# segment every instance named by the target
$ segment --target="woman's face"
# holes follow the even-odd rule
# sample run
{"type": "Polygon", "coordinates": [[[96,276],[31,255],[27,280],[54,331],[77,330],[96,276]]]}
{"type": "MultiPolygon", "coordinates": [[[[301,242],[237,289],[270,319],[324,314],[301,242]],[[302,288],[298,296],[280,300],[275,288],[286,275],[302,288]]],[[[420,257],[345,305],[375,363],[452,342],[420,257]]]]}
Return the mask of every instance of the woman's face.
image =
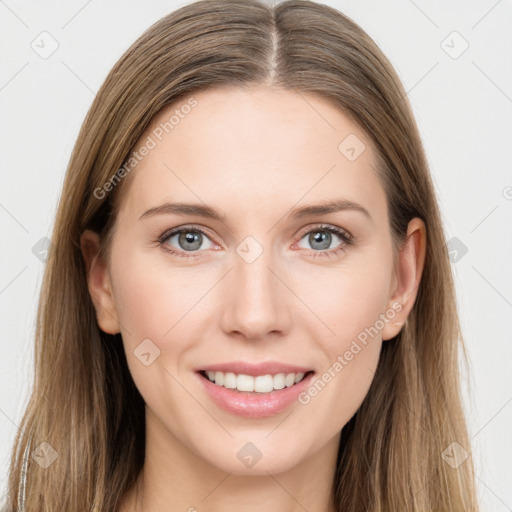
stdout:
{"type": "Polygon", "coordinates": [[[332,454],[340,431],[360,406],[372,382],[383,340],[396,336],[407,312],[397,301],[403,289],[395,272],[385,193],[377,178],[375,152],[367,135],[338,110],[318,97],[262,87],[251,90],[211,89],[179,101],[160,112],[137,145],[137,164],[127,178],[111,249],[111,263],[95,292],[107,314],[97,314],[101,328],[108,332],[121,332],[131,374],[147,405],[147,432],[163,444],[175,444],[214,466],[233,473],[276,473],[295,466],[329,445],[332,454]],[[233,389],[234,385],[246,390],[255,384],[261,395],[233,389]],[[303,381],[290,385],[302,375],[286,377],[287,373],[306,373],[303,381]],[[333,203],[341,208],[315,209],[333,203]],[[209,370],[214,385],[200,370],[209,370]]]}

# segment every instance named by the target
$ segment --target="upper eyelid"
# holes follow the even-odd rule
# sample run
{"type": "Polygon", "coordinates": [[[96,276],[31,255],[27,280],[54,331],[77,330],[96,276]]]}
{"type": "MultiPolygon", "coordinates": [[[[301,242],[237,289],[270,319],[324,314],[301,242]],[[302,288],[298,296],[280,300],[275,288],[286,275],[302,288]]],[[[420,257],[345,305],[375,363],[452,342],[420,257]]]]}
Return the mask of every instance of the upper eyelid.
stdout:
{"type": "Polygon", "coordinates": [[[198,231],[207,235],[211,236],[209,229],[201,226],[191,225],[183,225],[185,226],[180,226],[166,230],[161,236],[160,238],[166,238],[174,235],[183,231],[198,231]]]}
{"type": "Polygon", "coordinates": [[[340,231],[344,233],[346,233],[346,235],[352,239],[353,237],[351,233],[346,229],[341,227],[326,223],[319,223],[321,224],[306,227],[299,232],[301,235],[306,234],[312,231],[317,230],[325,230],[340,231]]]}

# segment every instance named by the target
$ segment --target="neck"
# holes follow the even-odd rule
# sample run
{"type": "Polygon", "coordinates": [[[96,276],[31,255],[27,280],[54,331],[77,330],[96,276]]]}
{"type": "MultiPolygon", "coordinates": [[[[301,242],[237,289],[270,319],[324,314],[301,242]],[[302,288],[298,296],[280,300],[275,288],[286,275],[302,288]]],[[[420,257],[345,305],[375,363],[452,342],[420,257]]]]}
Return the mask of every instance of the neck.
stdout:
{"type": "Polygon", "coordinates": [[[211,512],[225,512],[235,509],[239,512],[292,512],[304,511],[315,512],[336,512],[332,494],[339,441],[339,434],[333,438],[317,452],[290,468],[277,473],[260,469],[259,474],[241,474],[220,469],[187,449],[182,442],[173,437],[153,416],[147,423],[146,452],[144,467],[135,486],[131,489],[122,504],[119,512],[200,512],[204,510],[211,512]]]}

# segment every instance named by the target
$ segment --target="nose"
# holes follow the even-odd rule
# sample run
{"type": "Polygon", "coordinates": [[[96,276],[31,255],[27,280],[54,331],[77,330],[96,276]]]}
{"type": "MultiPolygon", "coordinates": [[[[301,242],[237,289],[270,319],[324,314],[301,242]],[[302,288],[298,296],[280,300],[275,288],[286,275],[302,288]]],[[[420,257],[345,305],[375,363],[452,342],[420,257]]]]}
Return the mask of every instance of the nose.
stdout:
{"type": "Polygon", "coordinates": [[[284,334],[290,326],[290,310],[285,301],[290,300],[290,293],[280,279],[283,279],[277,267],[270,257],[270,251],[265,251],[255,261],[249,262],[235,254],[234,261],[234,267],[227,277],[221,292],[221,326],[224,332],[230,335],[236,334],[250,340],[260,340],[271,335],[284,334]]]}

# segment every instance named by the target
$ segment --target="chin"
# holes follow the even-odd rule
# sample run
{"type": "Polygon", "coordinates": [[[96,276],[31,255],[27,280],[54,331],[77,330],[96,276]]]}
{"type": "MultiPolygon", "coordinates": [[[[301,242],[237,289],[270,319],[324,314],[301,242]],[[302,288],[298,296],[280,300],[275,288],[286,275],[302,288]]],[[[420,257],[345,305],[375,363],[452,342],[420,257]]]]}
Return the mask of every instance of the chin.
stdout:
{"type": "Polygon", "coordinates": [[[288,471],[299,464],[307,455],[301,451],[304,449],[304,441],[291,440],[289,435],[279,437],[275,431],[266,439],[271,430],[265,430],[265,432],[258,432],[253,436],[248,436],[246,431],[238,437],[233,431],[234,438],[230,438],[229,442],[219,440],[218,442],[212,441],[217,448],[212,452],[211,448],[206,451],[204,447],[196,447],[196,453],[202,454],[209,463],[223,471],[238,475],[259,475],[278,474],[288,471]],[[288,436],[288,444],[283,440],[288,436]]]}

